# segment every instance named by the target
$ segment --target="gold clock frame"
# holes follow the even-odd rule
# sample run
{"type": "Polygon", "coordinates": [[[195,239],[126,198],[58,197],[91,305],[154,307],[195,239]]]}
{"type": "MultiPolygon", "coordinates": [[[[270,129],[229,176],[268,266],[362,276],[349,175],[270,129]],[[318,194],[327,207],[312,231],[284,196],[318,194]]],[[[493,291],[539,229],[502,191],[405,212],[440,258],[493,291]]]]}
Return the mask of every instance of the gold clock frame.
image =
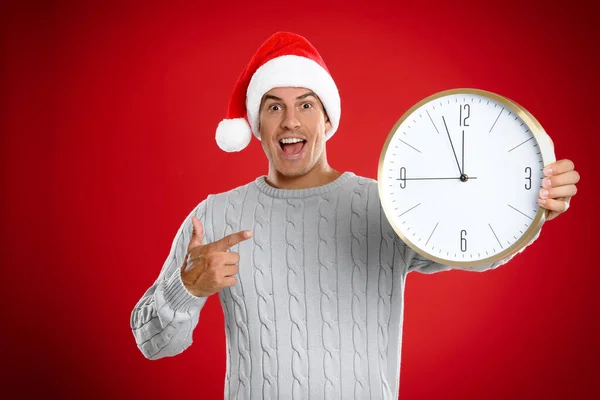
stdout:
{"type": "Polygon", "coordinates": [[[516,102],[498,94],[481,89],[469,88],[457,88],[438,92],[423,99],[406,111],[396,123],[388,135],[381,151],[378,168],[378,191],[384,213],[397,235],[410,247],[419,254],[430,260],[449,266],[469,268],[492,263],[507,258],[520,250],[531,241],[540,230],[545,221],[548,210],[541,206],[531,224],[521,237],[511,246],[499,253],[487,258],[475,261],[456,261],[438,257],[422,249],[407,238],[401,231],[392,218],[390,218],[392,207],[383,192],[383,162],[390,143],[400,125],[415,111],[426,103],[448,95],[477,95],[487,97],[496,101],[504,106],[523,120],[537,141],[541,154],[544,167],[555,161],[554,146],[552,141],[539,122],[530,112],[516,102]]]}

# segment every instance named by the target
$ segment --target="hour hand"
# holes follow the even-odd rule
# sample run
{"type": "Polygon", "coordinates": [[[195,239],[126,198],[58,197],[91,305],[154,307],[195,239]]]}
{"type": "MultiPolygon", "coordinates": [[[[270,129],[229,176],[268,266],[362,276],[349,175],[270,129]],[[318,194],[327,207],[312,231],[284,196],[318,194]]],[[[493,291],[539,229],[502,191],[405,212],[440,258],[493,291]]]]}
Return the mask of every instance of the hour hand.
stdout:
{"type": "MultiPolygon", "coordinates": [[[[461,176],[457,177],[430,177],[410,178],[406,178],[403,180],[462,180],[461,177],[461,176]]],[[[468,177],[468,179],[477,179],[477,177],[468,177]]]]}

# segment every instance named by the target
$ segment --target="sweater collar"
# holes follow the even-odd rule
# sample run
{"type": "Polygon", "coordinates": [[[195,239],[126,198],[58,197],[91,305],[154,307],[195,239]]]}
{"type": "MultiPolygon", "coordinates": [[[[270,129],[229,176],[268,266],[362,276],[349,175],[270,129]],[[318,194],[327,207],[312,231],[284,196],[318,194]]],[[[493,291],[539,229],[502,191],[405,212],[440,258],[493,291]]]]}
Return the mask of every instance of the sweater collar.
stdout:
{"type": "Polygon", "coordinates": [[[266,182],[266,174],[255,179],[255,183],[260,191],[270,197],[277,198],[306,198],[321,195],[337,188],[356,175],[353,173],[348,171],[343,173],[333,181],[325,185],[302,189],[279,189],[271,186],[266,182]]]}

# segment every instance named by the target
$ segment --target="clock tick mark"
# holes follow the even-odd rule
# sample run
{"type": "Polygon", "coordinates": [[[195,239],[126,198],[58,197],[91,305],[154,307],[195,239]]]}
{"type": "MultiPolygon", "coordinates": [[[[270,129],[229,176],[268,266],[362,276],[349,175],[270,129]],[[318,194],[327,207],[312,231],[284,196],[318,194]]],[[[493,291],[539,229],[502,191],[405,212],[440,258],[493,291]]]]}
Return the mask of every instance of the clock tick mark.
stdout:
{"type": "Polygon", "coordinates": [[[420,153],[422,153],[422,152],[411,145],[407,143],[402,140],[399,140],[403,143],[415,150],[420,153]]]}
{"type": "Polygon", "coordinates": [[[533,218],[524,213],[516,208],[509,204],[508,205],[509,207],[516,211],[525,216],[531,220],[533,220],[533,218]]]}
{"type": "Polygon", "coordinates": [[[439,221],[438,221],[435,226],[428,239],[425,245],[427,245],[432,236],[436,229],[439,224],[439,221]]]}
{"type": "Polygon", "coordinates": [[[527,142],[533,139],[533,137],[530,138],[514,147],[511,149],[507,151],[510,152],[527,142]]]}
{"type": "Polygon", "coordinates": [[[437,133],[439,134],[439,132],[433,120],[427,110],[426,112],[429,117],[429,118],[433,125],[437,133]]]}
{"type": "Polygon", "coordinates": [[[492,231],[494,235],[501,247],[502,248],[503,248],[500,241],[497,236],[490,223],[488,223],[488,225],[492,231]]]}
{"type": "MultiPolygon", "coordinates": [[[[504,107],[503,107],[497,117],[494,123],[490,129],[488,133],[492,133],[491,132],[496,124],[498,120],[504,109],[504,107]]],[[[488,103],[489,105],[489,100],[488,103]]]]}

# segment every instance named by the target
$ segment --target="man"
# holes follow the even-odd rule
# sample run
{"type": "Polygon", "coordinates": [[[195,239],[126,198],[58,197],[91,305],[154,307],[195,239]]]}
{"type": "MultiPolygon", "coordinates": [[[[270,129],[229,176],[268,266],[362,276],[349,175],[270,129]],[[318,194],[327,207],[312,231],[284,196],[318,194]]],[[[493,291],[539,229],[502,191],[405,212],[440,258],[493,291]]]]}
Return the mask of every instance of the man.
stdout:
{"type": "MultiPolygon", "coordinates": [[[[252,132],[260,140],[269,162],[268,175],[223,194],[211,195],[197,206],[181,225],[160,275],[132,311],[131,324],[138,347],[150,360],[175,355],[190,347],[202,306],[210,295],[218,292],[226,321],[227,355],[225,398],[260,399],[398,399],[404,284],[408,272],[433,273],[451,268],[420,257],[397,236],[386,219],[380,205],[376,181],[333,169],[327,162],[325,142],[338,130],[341,109],[338,91],[320,55],[305,38],[289,33],[276,33],[261,46],[236,83],[226,118],[217,128],[217,142],[224,151],[240,151],[250,142],[252,132]]],[[[565,211],[580,179],[571,161],[563,160],[546,167],[549,183],[540,194],[551,219],[565,211]]],[[[495,268],[509,259],[473,269],[479,271],[495,268]]]]}

